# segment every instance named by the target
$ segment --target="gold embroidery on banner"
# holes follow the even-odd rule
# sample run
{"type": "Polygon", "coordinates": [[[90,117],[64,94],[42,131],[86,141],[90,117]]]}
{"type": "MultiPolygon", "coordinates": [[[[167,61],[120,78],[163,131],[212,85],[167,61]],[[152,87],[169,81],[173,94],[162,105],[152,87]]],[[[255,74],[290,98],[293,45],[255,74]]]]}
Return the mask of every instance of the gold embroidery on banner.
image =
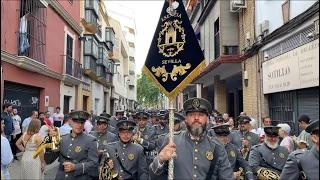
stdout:
{"type": "Polygon", "coordinates": [[[171,73],[168,73],[164,65],[162,67],[158,66],[157,68],[153,67],[151,69],[155,76],[160,77],[162,77],[162,81],[165,82],[168,80],[168,76],[170,75],[172,81],[176,81],[177,80],[177,76],[179,75],[181,76],[187,73],[187,71],[186,70],[191,68],[191,64],[189,63],[187,63],[186,66],[184,66],[180,64],[179,66],[175,65],[174,64],[173,69],[171,73]]]}

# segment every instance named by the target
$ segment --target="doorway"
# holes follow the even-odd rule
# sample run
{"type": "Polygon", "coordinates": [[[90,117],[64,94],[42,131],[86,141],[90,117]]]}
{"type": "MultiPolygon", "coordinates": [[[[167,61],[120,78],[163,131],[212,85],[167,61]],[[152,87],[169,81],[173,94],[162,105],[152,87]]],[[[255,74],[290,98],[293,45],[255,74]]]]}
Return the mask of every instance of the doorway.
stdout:
{"type": "Polygon", "coordinates": [[[70,99],[72,97],[68,96],[64,96],[64,101],[63,112],[64,114],[68,114],[69,113],[70,99]]]}
{"type": "Polygon", "coordinates": [[[88,111],[87,105],[88,107],[87,103],[88,105],[88,99],[89,97],[84,95],[83,98],[83,108],[81,108],[85,111],[88,111]]]}

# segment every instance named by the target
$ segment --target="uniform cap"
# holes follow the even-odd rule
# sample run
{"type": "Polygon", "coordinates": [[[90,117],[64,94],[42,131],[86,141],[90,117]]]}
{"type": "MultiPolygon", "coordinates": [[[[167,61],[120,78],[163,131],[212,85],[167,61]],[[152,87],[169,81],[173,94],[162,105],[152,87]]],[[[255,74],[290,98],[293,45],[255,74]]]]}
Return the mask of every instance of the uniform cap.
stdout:
{"type": "Polygon", "coordinates": [[[279,136],[279,131],[280,127],[274,126],[266,126],[265,128],[264,126],[264,131],[266,135],[273,136],[279,136]]]}
{"type": "Polygon", "coordinates": [[[107,124],[109,120],[109,118],[102,116],[96,116],[97,124],[102,123],[106,123],[107,124]]]}
{"type": "Polygon", "coordinates": [[[237,117],[237,121],[241,124],[250,123],[251,119],[249,116],[241,116],[243,115],[237,117]]]}
{"type": "Polygon", "coordinates": [[[209,114],[209,112],[211,112],[212,107],[210,103],[206,100],[202,98],[191,98],[184,102],[183,106],[184,110],[186,113],[191,112],[203,112],[207,114],[209,114]]]}
{"type": "Polygon", "coordinates": [[[157,118],[161,120],[169,120],[167,119],[166,118],[165,114],[158,113],[157,116],[157,118]]]}
{"type": "Polygon", "coordinates": [[[116,114],[122,114],[123,115],[124,114],[124,110],[116,110],[116,114]]]}
{"type": "Polygon", "coordinates": [[[132,130],[136,127],[136,123],[132,121],[128,120],[122,120],[118,122],[117,125],[116,125],[119,130],[132,130]]]}
{"type": "Polygon", "coordinates": [[[123,117],[119,120],[128,120],[128,117],[123,117]]]}
{"type": "MultiPolygon", "coordinates": [[[[181,122],[182,120],[183,122],[185,118],[184,117],[184,116],[178,113],[174,113],[174,124],[177,124],[181,122]]],[[[165,116],[165,119],[169,121],[169,114],[168,112],[165,116]]]]}
{"type": "Polygon", "coordinates": [[[214,127],[213,128],[215,132],[215,134],[219,135],[223,135],[226,136],[230,134],[230,128],[229,130],[230,125],[228,124],[221,124],[223,125],[218,125],[214,127]]]}
{"type": "Polygon", "coordinates": [[[89,112],[80,110],[76,111],[73,111],[68,114],[72,120],[76,122],[80,122],[84,123],[89,117],[90,116],[89,112]]]}
{"type": "Polygon", "coordinates": [[[102,113],[102,114],[99,115],[105,117],[107,118],[110,118],[111,116],[111,115],[106,113],[102,113]]]}
{"type": "Polygon", "coordinates": [[[320,132],[319,131],[319,119],[312,121],[306,128],[306,132],[310,133],[311,134],[316,131],[320,132]]]}
{"type": "Polygon", "coordinates": [[[147,119],[151,116],[147,113],[142,111],[137,113],[136,112],[135,117],[137,119],[147,119]]]}

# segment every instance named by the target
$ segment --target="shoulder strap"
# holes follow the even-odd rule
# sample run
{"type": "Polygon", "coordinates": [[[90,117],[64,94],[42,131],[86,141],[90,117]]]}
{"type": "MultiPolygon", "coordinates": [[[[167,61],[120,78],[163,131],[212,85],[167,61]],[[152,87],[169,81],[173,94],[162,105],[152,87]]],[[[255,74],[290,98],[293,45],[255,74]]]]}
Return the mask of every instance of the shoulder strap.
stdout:
{"type": "Polygon", "coordinates": [[[269,164],[263,156],[259,149],[258,147],[258,149],[259,153],[264,162],[269,166],[274,169],[280,172],[282,172],[282,170],[278,168],[273,166],[274,165],[269,164]]]}
{"type": "Polygon", "coordinates": [[[296,156],[298,155],[295,155],[297,162],[300,173],[300,175],[299,179],[306,180],[307,178],[305,172],[303,170],[300,159],[296,156]]]}
{"type": "Polygon", "coordinates": [[[32,135],[32,141],[30,142],[35,143],[34,141],[35,137],[36,134],[33,134],[35,135],[32,135]]]}
{"type": "Polygon", "coordinates": [[[221,149],[222,148],[218,145],[216,145],[214,149],[214,159],[212,160],[211,161],[210,167],[208,173],[206,177],[206,180],[211,180],[212,178],[213,172],[216,165],[218,159],[220,155],[221,149]]]}
{"type": "Polygon", "coordinates": [[[117,160],[119,163],[123,171],[130,175],[132,178],[133,174],[128,171],[123,165],[120,159],[117,151],[117,147],[115,147],[115,151],[117,159],[117,160]]]}

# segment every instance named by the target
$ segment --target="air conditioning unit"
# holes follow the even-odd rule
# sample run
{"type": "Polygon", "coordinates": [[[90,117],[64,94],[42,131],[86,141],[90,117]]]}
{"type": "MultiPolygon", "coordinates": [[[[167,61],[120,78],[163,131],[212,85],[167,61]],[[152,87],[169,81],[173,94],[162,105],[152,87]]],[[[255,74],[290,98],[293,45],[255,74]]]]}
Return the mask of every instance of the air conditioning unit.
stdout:
{"type": "Polygon", "coordinates": [[[261,23],[257,25],[256,28],[256,34],[258,38],[260,36],[263,35],[262,28],[262,24],[261,23]]]}
{"type": "Polygon", "coordinates": [[[247,0],[230,0],[230,11],[233,12],[238,12],[242,9],[247,8],[247,0]]]}
{"type": "Polygon", "coordinates": [[[315,28],[314,35],[319,35],[319,19],[314,22],[315,28]]]}
{"type": "Polygon", "coordinates": [[[269,29],[269,20],[265,20],[262,24],[262,32],[264,33],[268,31],[269,29]]]}

